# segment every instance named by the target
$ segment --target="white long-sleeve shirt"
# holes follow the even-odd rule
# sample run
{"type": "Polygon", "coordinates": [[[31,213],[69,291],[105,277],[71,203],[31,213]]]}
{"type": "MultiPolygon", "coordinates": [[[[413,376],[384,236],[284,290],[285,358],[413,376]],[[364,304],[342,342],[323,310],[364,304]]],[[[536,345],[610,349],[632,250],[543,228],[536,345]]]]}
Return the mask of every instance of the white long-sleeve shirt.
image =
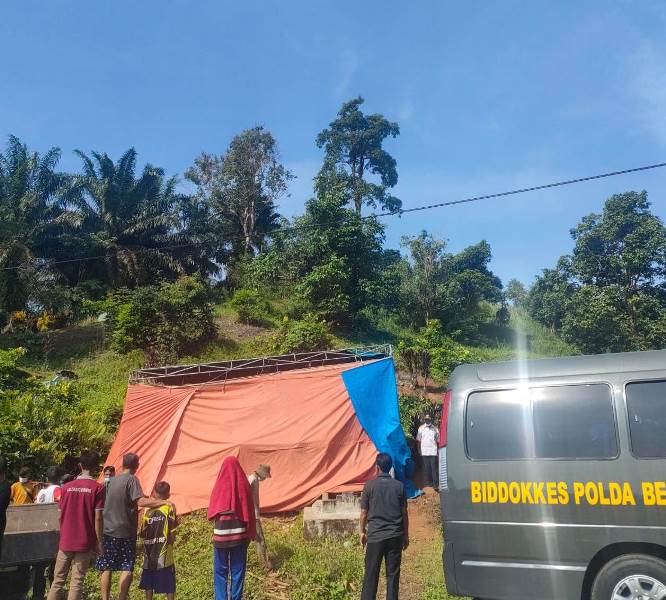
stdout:
{"type": "Polygon", "coordinates": [[[416,438],[420,445],[421,456],[437,456],[438,452],[439,433],[436,427],[432,424],[428,425],[424,424],[419,427],[416,438]]]}

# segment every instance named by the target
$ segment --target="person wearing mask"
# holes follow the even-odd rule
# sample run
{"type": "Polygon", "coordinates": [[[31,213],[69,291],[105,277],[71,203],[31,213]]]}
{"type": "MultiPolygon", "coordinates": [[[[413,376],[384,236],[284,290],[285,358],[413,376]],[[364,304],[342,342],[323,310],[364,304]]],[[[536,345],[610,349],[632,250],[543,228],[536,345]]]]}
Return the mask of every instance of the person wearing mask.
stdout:
{"type": "Polygon", "coordinates": [[[36,483],[30,480],[31,474],[31,470],[26,466],[22,466],[19,472],[19,481],[15,482],[11,487],[11,503],[14,505],[34,504],[36,495],[36,483]]]}
{"type": "Polygon", "coordinates": [[[362,590],[361,600],[375,600],[382,562],[386,562],[386,575],[387,583],[386,600],[399,600],[399,583],[402,552],[409,544],[409,528],[406,493],[403,483],[390,477],[390,473],[393,463],[392,459],[387,453],[379,453],[376,460],[377,477],[365,484],[361,499],[360,532],[360,541],[365,550],[365,572],[362,590]]]}
{"type": "Polygon", "coordinates": [[[108,490],[109,484],[112,478],[115,477],[115,467],[111,465],[108,465],[104,467],[103,473],[104,477],[104,482],[105,490],[108,490]]]}
{"type": "Polygon", "coordinates": [[[7,466],[6,459],[0,455],[0,559],[2,556],[2,543],[6,526],[6,512],[10,502],[11,492],[11,487],[6,479],[7,473],[7,466]]]}
{"type": "Polygon", "coordinates": [[[118,600],[126,600],[133,577],[133,571],[136,558],[136,546],[138,527],[138,508],[157,508],[164,504],[165,500],[148,498],[144,493],[139,480],[135,474],[139,467],[139,456],[134,453],[128,453],[123,456],[122,464],[123,470],[121,474],[111,478],[106,491],[103,518],[104,527],[102,545],[102,553],[98,556],[95,567],[101,574],[101,600],[110,600],[112,577],[112,572],[120,572],[118,600]]]}
{"type": "Polygon", "coordinates": [[[215,600],[242,600],[247,560],[248,542],[256,538],[256,513],[250,483],[237,458],[228,456],[223,462],[211,495],[207,516],[209,521],[213,522],[213,536],[214,580],[215,600]]]}
{"type": "Polygon", "coordinates": [[[419,452],[423,461],[425,482],[424,487],[431,487],[437,491],[439,484],[438,462],[437,453],[438,455],[439,432],[433,423],[431,415],[425,414],[424,423],[419,427],[416,438],[419,445],[419,452]]]}
{"type": "Polygon", "coordinates": [[[260,482],[272,477],[270,466],[265,464],[260,464],[258,467],[248,478],[252,492],[255,509],[256,527],[256,542],[258,554],[264,566],[267,570],[271,570],[272,566],[268,556],[265,538],[261,524],[260,517],[260,505],[259,492],[260,482]]]}
{"type": "Polygon", "coordinates": [[[63,485],[61,490],[60,511],[60,532],[59,547],[54,570],[54,578],[48,596],[48,600],[62,600],[66,582],[71,570],[71,576],[67,600],[80,600],[83,595],[84,580],[94,554],[101,552],[103,529],[102,517],[104,505],[104,487],[94,479],[94,473],[99,467],[99,454],[91,449],[82,453],[79,460],[81,473],[77,478],[63,485]]]}
{"type": "Polygon", "coordinates": [[[46,475],[48,483],[46,487],[40,490],[37,495],[36,503],[40,504],[49,503],[56,503],[60,501],[61,495],[61,487],[60,482],[62,474],[60,468],[56,466],[52,466],[48,468],[46,475]]]}

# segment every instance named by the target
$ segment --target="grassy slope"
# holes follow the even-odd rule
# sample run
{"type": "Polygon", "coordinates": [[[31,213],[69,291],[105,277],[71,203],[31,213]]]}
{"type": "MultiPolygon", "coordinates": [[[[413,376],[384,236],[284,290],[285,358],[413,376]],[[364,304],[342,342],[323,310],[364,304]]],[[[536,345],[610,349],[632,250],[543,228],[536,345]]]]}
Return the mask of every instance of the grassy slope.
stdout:
{"type": "MultiPolygon", "coordinates": [[[[251,548],[246,597],[250,600],[351,600],[359,596],[363,565],[363,556],[355,538],[341,541],[308,542],[303,539],[301,520],[297,519],[268,519],[266,526],[271,555],[277,565],[276,573],[267,576],[259,565],[255,551],[251,548]]],[[[70,369],[77,373],[84,388],[84,403],[101,409],[114,418],[119,418],[125,392],[128,373],[141,365],[142,353],[119,356],[108,350],[100,350],[100,330],[77,329],[54,336],[48,365],[41,358],[30,365],[35,370],[46,372],[62,369],[70,369]]],[[[212,563],[209,526],[202,513],[184,517],[178,536],[176,555],[180,598],[203,600],[212,598],[212,563]]],[[[444,600],[448,599],[443,582],[441,564],[441,536],[427,534],[404,555],[405,584],[402,596],[408,600],[444,600]]],[[[269,354],[268,332],[256,332],[232,339],[222,337],[198,355],[183,358],[182,362],[201,362],[269,354]]],[[[512,311],[511,328],[524,331],[528,355],[532,357],[574,353],[573,349],[562,342],[548,331],[517,311],[512,311]]],[[[477,356],[485,360],[504,360],[516,357],[517,335],[505,332],[493,344],[475,348],[477,356]]],[[[366,336],[361,332],[350,332],[333,340],[335,348],[379,342],[393,342],[400,332],[376,330],[366,336]]],[[[221,321],[221,333],[239,334],[232,324],[232,313],[225,307],[217,311],[221,321]]],[[[90,574],[88,578],[89,599],[99,599],[96,575],[90,574]]],[[[437,532],[439,527],[432,516],[426,530],[437,532]]],[[[134,585],[131,598],[137,600],[142,597],[134,585]]],[[[427,513],[420,504],[416,509],[419,515],[427,513]]],[[[437,514],[436,505],[431,505],[430,515],[437,514]]]]}

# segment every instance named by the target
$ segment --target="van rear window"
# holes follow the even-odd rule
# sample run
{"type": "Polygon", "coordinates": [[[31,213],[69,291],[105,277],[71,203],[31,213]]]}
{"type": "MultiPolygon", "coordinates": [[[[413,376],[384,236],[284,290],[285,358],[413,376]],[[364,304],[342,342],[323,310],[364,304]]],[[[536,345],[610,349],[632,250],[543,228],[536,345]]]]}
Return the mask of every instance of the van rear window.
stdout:
{"type": "Polygon", "coordinates": [[[635,456],[641,458],[666,458],[666,381],[661,381],[629,383],[626,387],[626,396],[632,451],[635,456]]]}
{"type": "Polygon", "coordinates": [[[600,459],[613,458],[619,455],[615,419],[610,388],[602,384],[526,388],[520,389],[471,393],[468,399],[466,418],[466,435],[467,451],[470,458],[482,460],[542,459],[576,459],[581,458],[600,459]]]}

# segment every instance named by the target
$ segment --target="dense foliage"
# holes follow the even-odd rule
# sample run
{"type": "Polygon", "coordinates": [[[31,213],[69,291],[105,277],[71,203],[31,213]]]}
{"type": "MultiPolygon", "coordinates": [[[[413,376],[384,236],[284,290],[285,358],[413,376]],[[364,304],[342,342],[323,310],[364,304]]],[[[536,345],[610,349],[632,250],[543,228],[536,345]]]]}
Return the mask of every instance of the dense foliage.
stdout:
{"type": "Polygon", "coordinates": [[[14,472],[23,464],[31,466],[36,474],[43,474],[47,466],[62,464],[67,458],[80,452],[82,447],[99,447],[105,439],[105,415],[99,414],[84,405],[80,396],[80,389],[76,382],[61,380],[44,382],[29,375],[18,366],[26,351],[20,349],[0,350],[0,414],[0,455],[6,457],[14,472]]]}
{"type": "Polygon", "coordinates": [[[389,193],[398,181],[397,162],[384,146],[399,135],[399,126],[382,115],[364,113],[362,97],[347,102],[314,142],[323,151],[322,164],[301,215],[288,220],[277,213],[279,199],[287,195],[292,173],[281,163],[277,140],[260,125],[237,134],[220,154],[202,152],[184,175],[188,189],[154,165],[139,166],[137,152],[131,148],[116,161],[103,152],[77,153],[82,165],[79,173],[58,172],[59,148],[40,155],[12,136],[0,156],[0,329],[5,333],[27,336],[91,320],[107,320],[110,344],[120,354],[139,348],[151,364],[174,361],[215,338],[213,298],[226,298],[240,323],[278,329],[271,337],[271,352],[326,347],[335,331],[372,331],[401,343],[403,363],[414,379],[445,378],[457,362],[474,359],[465,353],[463,344],[511,343],[509,304],[528,313],[578,349],[592,352],[662,347],[666,342],[666,234],[662,222],[651,212],[646,193],[631,192],[610,197],[602,213],[589,215],[571,232],[576,248],[552,269],[545,269],[528,291],[520,282],[511,279],[506,289],[490,269],[491,247],[483,240],[453,254],[445,242],[427,231],[403,238],[401,249],[386,248],[385,223],[362,208],[399,212],[400,201],[389,193]]]}
{"type": "Polygon", "coordinates": [[[660,219],[651,212],[646,192],[631,192],[610,197],[606,202],[602,214],[589,214],[570,232],[575,243],[573,253],[560,259],[555,269],[546,269],[533,285],[526,300],[531,315],[540,322],[562,333],[567,340],[586,352],[603,352],[660,348],[666,346],[666,229],[660,219]]]}
{"type": "Polygon", "coordinates": [[[387,191],[397,184],[398,176],[395,159],[383,147],[383,143],[386,138],[399,136],[399,127],[397,123],[390,122],[381,114],[364,114],[361,110],[364,99],[359,97],[343,104],[336,119],[317,136],[317,145],[326,151],[323,165],[316,180],[318,195],[327,195],[332,187],[342,188],[345,201],[353,204],[355,212],[360,216],[363,205],[380,208],[390,211],[398,211],[402,205],[400,201],[387,191]],[[368,176],[379,176],[379,182],[373,182],[368,176]]]}
{"type": "Polygon", "coordinates": [[[120,290],[113,294],[108,302],[110,314],[108,322],[112,346],[119,352],[126,352],[136,349],[144,350],[151,364],[173,363],[178,357],[199,347],[214,337],[216,333],[209,289],[199,281],[191,277],[184,277],[173,283],[164,282],[158,285],[141,287],[131,290],[120,290]]]}

